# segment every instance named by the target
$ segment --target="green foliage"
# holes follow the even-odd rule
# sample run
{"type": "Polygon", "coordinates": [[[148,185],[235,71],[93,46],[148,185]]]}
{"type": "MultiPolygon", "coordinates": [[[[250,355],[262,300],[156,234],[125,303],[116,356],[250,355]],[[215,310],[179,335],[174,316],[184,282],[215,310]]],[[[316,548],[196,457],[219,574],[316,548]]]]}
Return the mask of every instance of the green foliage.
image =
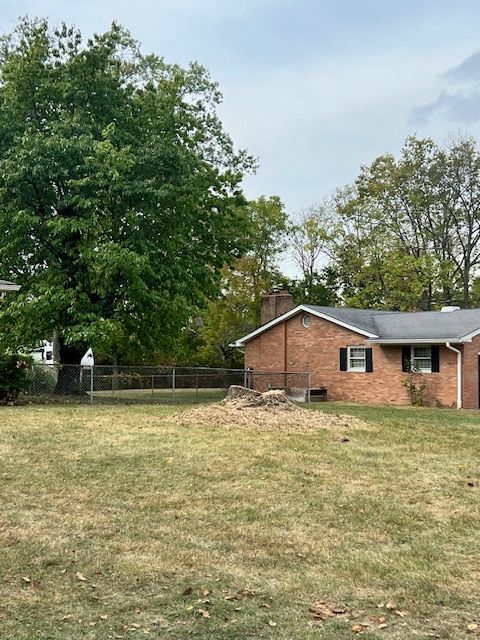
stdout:
{"type": "Polygon", "coordinates": [[[33,365],[28,371],[27,380],[28,378],[28,390],[35,393],[35,395],[51,395],[54,391],[57,382],[58,372],[54,367],[42,365],[33,365]]]}
{"type": "Polygon", "coordinates": [[[408,375],[402,382],[402,384],[407,390],[412,406],[424,406],[425,403],[426,383],[422,373],[417,371],[411,371],[408,375]]]}
{"type": "Polygon", "coordinates": [[[17,354],[0,354],[0,404],[10,404],[15,402],[19,395],[27,389],[28,385],[28,378],[27,376],[28,368],[31,363],[29,359],[17,354]]]}
{"type": "Polygon", "coordinates": [[[240,254],[243,243],[241,178],[254,164],[244,152],[236,152],[215,111],[222,96],[204,68],[194,63],[187,68],[166,64],[160,57],[143,55],[129,33],[116,24],[106,33],[84,42],[77,29],[50,30],[46,21],[23,20],[3,43],[0,64],[0,255],[3,272],[23,286],[20,294],[5,301],[2,315],[12,328],[10,339],[18,344],[33,344],[59,330],[61,360],[76,362],[85,346],[92,346],[99,356],[121,354],[126,359],[148,357],[159,348],[169,348],[194,310],[218,291],[220,267],[240,254]]]}
{"type": "Polygon", "coordinates": [[[443,304],[460,303],[467,308],[470,304],[470,293],[473,277],[480,262],[480,154],[475,142],[468,138],[458,138],[442,149],[431,140],[409,137],[399,158],[388,155],[379,157],[370,165],[363,168],[353,187],[338,194],[337,206],[341,221],[341,230],[335,252],[335,265],[340,275],[345,300],[348,304],[405,310],[435,308],[443,304]]]}
{"type": "Polygon", "coordinates": [[[279,197],[273,196],[269,198],[262,196],[257,200],[249,203],[245,211],[245,233],[248,249],[243,256],[236,259],[231,266],[226,264],[222,271],[221,294],[210,301],[201,313],[201,320],[195,318],[189,325],[185,333],[185,340],[189,354],[183,353],[183,358],[190,362],[203,365],[236,367],[243,366],[243,354],[229,345],[240,337],[257,327],[260,322],[261,297],[283,278],[278,270],[277,264],[278,256],[284,247],[287,230],[286,215],[279,197]]]}
{"type": "Polygon", "coordinates": [[[294,297],[295,304],[312,304],[324,306],[334,306],[338,305],[340,301],[339,294],[339,279],[336,270],[331,266],[326,266],[318,272],[316,271],[299,279],[293,279],[285,278],[281,281],[282,287],[288,290],[294,297]]]}

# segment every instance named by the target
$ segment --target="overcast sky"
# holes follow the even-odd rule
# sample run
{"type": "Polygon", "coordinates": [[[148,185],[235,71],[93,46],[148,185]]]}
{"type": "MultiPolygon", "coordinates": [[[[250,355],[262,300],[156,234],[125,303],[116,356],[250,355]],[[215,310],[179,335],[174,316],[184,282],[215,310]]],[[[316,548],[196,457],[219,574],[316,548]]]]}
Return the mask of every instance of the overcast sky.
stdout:
{"type": "Polygon", "coordinates": [[[76,24],[86,34],[105,31],[114,19],[125,25],[142,44],[144,51],[154,51],[172,62],[186,63],[194,59],[207,66],[225,94],[220,116],[235,142],[259,158],[260,170],[245,181],[247,196],[278,194],[292,214],[354,179],[361,166],[383,152],[397,152],[408,134],[430,135],[442,142],[451,131],[480,135],[480,0],[267,0],[78,0],[0,0],[0,31],[11,31],[19,15],[46,16],[55,24],[63,21],[76,24]]]}

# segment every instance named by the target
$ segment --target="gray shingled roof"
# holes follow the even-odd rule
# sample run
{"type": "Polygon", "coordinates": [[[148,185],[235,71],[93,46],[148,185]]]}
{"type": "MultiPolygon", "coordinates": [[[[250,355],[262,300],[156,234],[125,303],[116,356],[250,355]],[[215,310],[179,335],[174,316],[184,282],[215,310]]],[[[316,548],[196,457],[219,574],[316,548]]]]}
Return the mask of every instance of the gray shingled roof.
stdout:
{"type": "Polygon", "coordinates": [[[353,326],[373,334],[378,335],[378,331],[375,322],[375,315],[394,314],[397,312],[383,311],[378,311],[363,309],[359,309],[344,307],[332,307],[309,305],[302,305],[318,312],[334,318],[342,322],[353,326]]]}
{"type": "Polygon", "coordinates": [[[327,307],[303,305],[314,310],[378,336],[382,340],[441,340],[456,341],[473,332],[480,329],[480,309],[473,309],[444,312],[436,311],[407,313],[403,312],[327,307]]]}

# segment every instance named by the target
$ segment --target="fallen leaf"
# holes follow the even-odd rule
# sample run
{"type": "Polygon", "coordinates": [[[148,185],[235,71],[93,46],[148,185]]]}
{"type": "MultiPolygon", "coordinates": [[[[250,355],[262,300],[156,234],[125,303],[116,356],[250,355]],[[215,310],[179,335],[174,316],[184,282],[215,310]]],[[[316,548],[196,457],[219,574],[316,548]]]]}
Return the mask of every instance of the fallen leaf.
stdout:
{"type": "Polygon", "coordinates": [[[269,626],[274,627],[278,626],[277,625],[277,623],[271,620],[269,622],[269,626]]]}
{"type": "Polygon", "coordinates": [[[80,581],[87,581],[87,578],[80,572],[76,572],[76,578],[80,581]]]}
{"type": "Polygon", "coordinates": [[[205,618],[210,618],[210,612],[206,610],[202,609],[198,609],[193,613],[200,615],[205,618]]]}
{"type": "Polygon", "coordinates": [[[378,628],[381,629],[383,629],[389,626],[388,625],[387,623],[381,623],[378,628]]]}
{"type": "Polygon", "coordinates": [[[29,577],[25,576],[23,578],[22,576],[22,580],[26,583],[28,584],[32,581],[31,580],[29,577]]]}
{"type": "Polygon", "coordinates": [[[390,610],[396,609],[396,605],[391,602],[387,602],[385,606],[385,608],[389,609],[390,610]]]}
{"type": "Polygon", "coordinates": [[[364,629],[365,628],[361,625],[359,624],[355,624],[351,627],[351,631],[354,633],[359,633],[363,631],[364,629]]]}
{"type": "Polygon", "coordinates": [[[38,580],[34,580],[32,584],[33,588],[35,591],[39,591],[41,590],[41,586],[39,581],[38,580]]]}
{"type": "Polygon", "coordinates": [[[329,618],[347,613],[347,610],[343,607],[333,607],[329,605],[324,601],[319,601],[314,607],[309,609],[310,613],[313,615],[314,619],[321,620],[325,620],[329,618]]]}
{"type": "Polygon", "coordinates": [[[106,615],[100,615],[99,618],[103,620],[107,620],[108,618],[108,616],[106,615]]]}
{"type": "Polygon", "coordinates": [[[189,587],[186,587],[183,592],[182,595],[185,596],[191,595],[193,591],[193,589],[190,585],[189,587]]]}
{"type": "Polygon", "coordinates": [[[208,596],[210,593],[210,591],[208,589],[204,588],[202,592],[204,596],[208,596]]]}
{"type": "Polygon", "coordinates": [[[74,616],[71,614],[65,614],[61,619],[62,622],[66,621],[72,618],[74,616]]]}
{"type": "Polygon", "coordinates": [[[479,628],[478,624],[474,623],[469,623],[467,626],[468,631],[472,632],[477,630],[479,628]]]}
{"type": "Polygon", "coordinates": [[[406,616],[406,612],[404,611],[399,610],[395,610],[395,614],[403,618],[406,616]]]}

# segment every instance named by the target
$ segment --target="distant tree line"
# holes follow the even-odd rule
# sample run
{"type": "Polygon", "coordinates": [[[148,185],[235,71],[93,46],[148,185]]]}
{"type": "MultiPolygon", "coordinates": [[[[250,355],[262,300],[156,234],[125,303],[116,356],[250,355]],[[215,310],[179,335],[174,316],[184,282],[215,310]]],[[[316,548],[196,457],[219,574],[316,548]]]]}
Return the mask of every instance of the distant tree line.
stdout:
{"type": "Polygon", "coordinates": [[[340,305],[407,311],[440,309],[442,305],[456,305],[466,308],[480,304],[480,155],[476,140],[460,136],[441,147],[430,139],[419,139],[412,136],[407,139],[399,157],[385,154],[362,168],[356,181],[290,219],[277,198],[262,198],[249,205],[250,250],[230,267],[224,269],[220,296],[210,301],[203,319],[191,333],[196,336],[198,348],[194,355],[199,361],[240,362],[239,356],[229,345],[236,338],[258,326],[260,319],[260,299],[272,285],[280,285],[292,291],[296,304],[303,302],[329,306],[340,305]],[[287,251],[298,268],[298,278],[288,278],[279,271],[279,259],[287,251]]]}

